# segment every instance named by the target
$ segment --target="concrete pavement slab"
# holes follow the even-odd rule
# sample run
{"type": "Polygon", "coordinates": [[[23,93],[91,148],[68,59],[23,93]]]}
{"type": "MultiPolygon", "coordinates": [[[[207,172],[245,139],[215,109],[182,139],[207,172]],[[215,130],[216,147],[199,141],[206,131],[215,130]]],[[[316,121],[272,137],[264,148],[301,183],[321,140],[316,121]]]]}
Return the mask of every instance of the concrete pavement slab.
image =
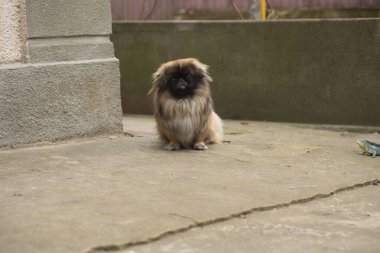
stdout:
{"type": "Polygon", "coordinates": [[[130,116],[124,119],[124,135],[104,136],[52,144],[25,147],[0,151],[0,187],[1,191],[0,224],[0,252],[94,252],[106,249],[112,250],[127,249],[127,246],[157,238],[172,231],[184,231],[190,228],[225,220],[245,212],[262,209],[267,210],[291,204],[312,201],[321,197],[332,197],[331,192],[366,187],[376,183],[380,176],[380,159],[360,155],[355,143],[357,138],[364,138],[379,142],[380,138],[375,129],[358,129],[365,132],[342,131],[343,128],[246,121],[225,121],[225,140],[223,144],[210,146],[208,151],[183,150],[176,152],[169,152],[162,149],[154,131],[154,123],[151,117],[130,116]]]}
{"type": "Polygon", "coordinates": [[[267,212],[256,212],[249,215],[205,227],[194,228],[183,234],[177,234],[143,246],[138,246],[121,252],[124,253],[151,253],[182,252],[193,253],[202,252],[207,253],[226,252],[235,253],[266,252],[274,253],[278,252],[287,253],[307,252],[312,253],[360,252],[373,253],[379,252],[380,244],[380,190],[380,186],[371,186],[352,191],[348,191],[337,194],[330,198],[292,206],[287,208],[274,209],[267,212]]]}

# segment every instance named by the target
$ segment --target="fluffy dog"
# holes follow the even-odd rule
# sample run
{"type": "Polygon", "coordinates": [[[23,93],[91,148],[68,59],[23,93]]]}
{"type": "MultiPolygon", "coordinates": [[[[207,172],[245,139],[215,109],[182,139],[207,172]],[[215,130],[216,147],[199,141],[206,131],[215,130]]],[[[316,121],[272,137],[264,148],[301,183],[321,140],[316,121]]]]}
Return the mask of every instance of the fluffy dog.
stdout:
{"type": "Polygon", "coordinates": [[[161,65],[153,75],[153,80],[152,87],[148,94],[153,94],[154,118],[155,116],[157,130],[160,138],[166,142],[165,150],[178,150],[181,148],[192,148],[196,150],[206,150],[208,143],[214,144],[222,141],[223,134],[222,121],[214,111],[209,85],[212,80],[208,72],[208,66],[193,58],[187,58],[167,62],[161,65]]]}

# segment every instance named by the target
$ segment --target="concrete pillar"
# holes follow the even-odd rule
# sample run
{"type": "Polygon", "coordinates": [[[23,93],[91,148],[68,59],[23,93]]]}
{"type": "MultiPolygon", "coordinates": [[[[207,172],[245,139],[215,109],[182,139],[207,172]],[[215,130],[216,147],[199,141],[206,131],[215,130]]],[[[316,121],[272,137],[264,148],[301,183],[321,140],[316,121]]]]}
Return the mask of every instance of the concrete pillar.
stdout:
{"type": "Polygon", "coordinates": [[[26,58],[26,25],[25,0],[2,0],[0,4],[0,64],[9,63],[20,62],[24,62],[26,58]]]}
{"type": "Polygon", "coordinates": [[[250,19],[255,20],[260,20],[260,0],[249,0],[249,13],[250,19]]]}
{"type": "Polygon", "coordinates": [[[120,101],[120,85],[118,61],[114,56],[113,44],[108,40],[111,33],[111,14],[109,1],[98,0],[1,0],[0,5],[0,80],[0,146],[5,146],[42,141],[52,141],[83,136],[107,133],[122,132],[122,117],[120,101]]]}

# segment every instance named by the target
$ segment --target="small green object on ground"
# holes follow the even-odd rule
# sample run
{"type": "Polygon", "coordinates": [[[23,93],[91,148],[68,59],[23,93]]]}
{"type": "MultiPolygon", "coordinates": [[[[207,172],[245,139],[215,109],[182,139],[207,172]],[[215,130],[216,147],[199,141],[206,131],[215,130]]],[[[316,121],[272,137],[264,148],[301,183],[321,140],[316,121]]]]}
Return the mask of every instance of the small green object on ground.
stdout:
{"type": "Polygon", "coordinates": [[[357,143],[359,146],[363,151],[362,155],[363,154],[372,155],[372,158],[374,158],[377,156],[375,155],[380,155],[380,144],[378,144],[365,140],[357,140],[357,143]]]}

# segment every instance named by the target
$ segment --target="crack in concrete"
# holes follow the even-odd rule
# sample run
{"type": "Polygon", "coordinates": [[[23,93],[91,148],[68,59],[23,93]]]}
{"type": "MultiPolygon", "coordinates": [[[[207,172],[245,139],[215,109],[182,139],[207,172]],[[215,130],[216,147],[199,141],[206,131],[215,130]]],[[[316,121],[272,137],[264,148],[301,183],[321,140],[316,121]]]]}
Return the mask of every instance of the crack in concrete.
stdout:
{"type": "Polygon", "coordinates": [[[88,253],[114,252],[119,251],[126,250],[132,247],[144,245],[161,240],[168,237],[186,232],[194,228],[198,228],[219,223],[246,216],[256,212],[271,211],[269,210],[284,208],[294,205],[303,204],[313,201],[328,198],[336,194],[346,191],[354,190],[362,187],[380,185],[380,179],[376,178],[368,181],[350,186],[340,188],[329,193],[320,193],[313,196],[296,200],[293,200],[287,203],[278,204],[269,206],[260,207],[256,207],[236,213],[231,214],[226,216],[220,217],[210,220],[200,222],[196,222],[191,225],[177,229],[167,231],[160,234],[156,236],[141,240],[118,245],[110,245],[98,246],[91,249],[86,253],[88,253]]]}
{"type": "Polygon", "coordinates": [[[174,213],[169,213],[170,215],[178,217],[192,221],[194,224],[198,224],[199,222],[194,219],[193,218],[178,214],[174,213]]]}

